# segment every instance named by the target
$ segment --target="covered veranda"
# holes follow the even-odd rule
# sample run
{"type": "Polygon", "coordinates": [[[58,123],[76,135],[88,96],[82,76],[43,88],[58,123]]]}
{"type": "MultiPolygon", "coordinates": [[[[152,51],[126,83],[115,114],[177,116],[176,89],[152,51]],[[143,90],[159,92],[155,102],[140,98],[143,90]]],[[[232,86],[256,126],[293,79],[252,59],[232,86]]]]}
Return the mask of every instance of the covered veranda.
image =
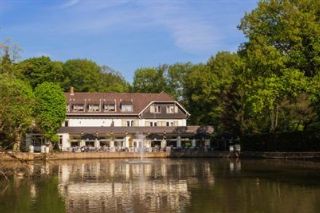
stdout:
{"type": "Polygon", "coordinates": [[[214,131],[210,128],[206,127],[204,132],[203,127],[195,126],[188,126],[186,127],[63,127],[58,131],[61,138],[61,151],[112,151],[110,152],[118,151],[137,152],[143,149],[146,151],[165,151],[169,148],[175,149],[203,147],[210,147],[209,135],[214,131]]]}

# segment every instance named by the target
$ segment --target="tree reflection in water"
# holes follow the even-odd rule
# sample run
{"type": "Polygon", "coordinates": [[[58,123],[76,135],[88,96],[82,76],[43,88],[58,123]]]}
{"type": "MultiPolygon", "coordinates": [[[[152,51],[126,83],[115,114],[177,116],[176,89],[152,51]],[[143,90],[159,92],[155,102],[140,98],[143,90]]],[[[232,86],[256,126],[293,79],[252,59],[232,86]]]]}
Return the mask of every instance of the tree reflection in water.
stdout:
{"type": "MultiPolygon", "coordinates": [[[[57,161],[46,163],[36,163],[30,164],[24,177],[12,174],[8,185],[1,181],[0,200],[0,213],[13,212],[80,212],[216,212],[320,212],[320,163],[289,161],[264,161],[250,160],[246,161],[232,160],[202,159],[187,159],[183,160],[171,159],[153,159],[150,164],[129,164],[124,160],[57,161]]],[[[17,169],[17,165],[6,164],[6,170],[17,169]]]]}

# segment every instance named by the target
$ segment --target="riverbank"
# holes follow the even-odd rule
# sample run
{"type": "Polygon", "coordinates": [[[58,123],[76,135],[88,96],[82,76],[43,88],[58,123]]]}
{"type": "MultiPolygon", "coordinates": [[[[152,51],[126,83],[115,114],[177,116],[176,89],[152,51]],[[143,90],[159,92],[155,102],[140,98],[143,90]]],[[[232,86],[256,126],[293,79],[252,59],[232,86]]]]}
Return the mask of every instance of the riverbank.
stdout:
{"type": "MultiPolygon", "coordinates": [[[[42,160],[69,160],[92,159],[109,159],[132,158],[140,158],[140,154],[133,152],[84,152],[80,153],[66,152],[61,152],[45,154],[39,153],[25,153],[0,153],[0,161],[4,161],[21,160],[25,161],[42,160]]],[[[238,158],[247,159],[320,159],[320,152],[241,152],[238,158]]],[[[236,157],[234,154],[227,151],[216,151],[212,152],[152,152],[144,153],[144,158],[232,158],[236,157]]]]}

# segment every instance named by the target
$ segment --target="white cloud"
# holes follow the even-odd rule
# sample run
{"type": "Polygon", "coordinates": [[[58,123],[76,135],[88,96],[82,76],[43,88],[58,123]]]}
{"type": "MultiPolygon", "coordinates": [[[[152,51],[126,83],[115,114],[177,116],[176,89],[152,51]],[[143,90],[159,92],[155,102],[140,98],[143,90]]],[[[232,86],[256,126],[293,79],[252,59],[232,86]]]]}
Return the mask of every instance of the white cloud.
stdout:
{"type": "Polygon", "coordinates": [[[182,1],[155,0],[151,1],[143,0],[138,1],[128,0],[110,0],[106,1],[98,0],[83,1],[77,0],[70,0],[64,7],[68,7],[74,18],[59,26],[65,29],[60,31],[77,33],[77,31],[91,33],[107,31],[109,27],[118,28],[129,28],[133,29],[137,27],[150,27],[157,26],[162,28],[168,32],[172,37],[176,46],[188,52],[207,52],[218,46],[221,37],[218,32],[211,23],[208,23],[202,15],[187,4],[182,1]],[[70,7],[76,5],[76,7],[70,7]]]}
{"type": "Polygon", "coordinates": [[[162,1],[155,4],[148,4],[147,6],[150,11],[150,15],[155,19],[155,21],[161,24],[166,28],[167,28],[172,35],[175,41],[176,46],[190,52],[199,51],[209,51],[216,47],[219,42],[221,38],[219,34],[212,24],[205,21],[203,17],[198,13],[191,8],[181,2],[173,1],[162,1]]]}
{"type": "Polygon", "coordinates": [[[47,20],[46,18],[22,25],[12,27],[13,30],[23,31],[30,30],[34,31],[38,30],[41,33],[45,32],[57,35],[59,34],[64,35],[68,34],[73,35],[77,34],[82,35],[105,33],[111,33],[118,30],[129,32],[133,30],[153,30],[156,28],[168,33],[177,47],[187,52],[196,53],[211,53],[218,49],[222,42],[222,34],[206,16],[201,11],[197,11],[194,7],[185,1],[171,0],[67,0],[60,8],[60,14],[57,8],[52,8],[52,15],[47,20]]]}

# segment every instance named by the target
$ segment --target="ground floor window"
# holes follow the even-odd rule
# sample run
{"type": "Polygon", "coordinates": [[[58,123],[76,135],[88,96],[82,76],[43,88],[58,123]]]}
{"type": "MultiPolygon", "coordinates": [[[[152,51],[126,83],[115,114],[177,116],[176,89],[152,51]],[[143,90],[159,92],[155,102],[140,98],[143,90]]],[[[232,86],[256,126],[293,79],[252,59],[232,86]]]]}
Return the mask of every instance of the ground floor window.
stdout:
{"type": "Polygon", "coordinates": [[[104,147],[110,147],[110,143],[106,141],[100,141],[100,146],[102,147],[106,146],[104,147]]]}
{"type": "Polygon", "coordinates": [[[87,141],[85,142],[86,146],[90,147],[94,147],[94,141],[87,141]]]}
{"type": "Polygon", "coordinates": [[[79,146],[79,142],[71,142],[71,147],[75,147],[79,146]]]}
{"type": "Polygon", "coordinates": [[[177,142],[175,141],[167,141],[167,146],[177,147],[177,142]]]}
{"type": "Polygon", "coordinates": [[[160,148],[161,144],[161,141],[159,140],[153,140],[155,141],[151,141],[151,146],[154,147],[159,146],[160,148]]]}

